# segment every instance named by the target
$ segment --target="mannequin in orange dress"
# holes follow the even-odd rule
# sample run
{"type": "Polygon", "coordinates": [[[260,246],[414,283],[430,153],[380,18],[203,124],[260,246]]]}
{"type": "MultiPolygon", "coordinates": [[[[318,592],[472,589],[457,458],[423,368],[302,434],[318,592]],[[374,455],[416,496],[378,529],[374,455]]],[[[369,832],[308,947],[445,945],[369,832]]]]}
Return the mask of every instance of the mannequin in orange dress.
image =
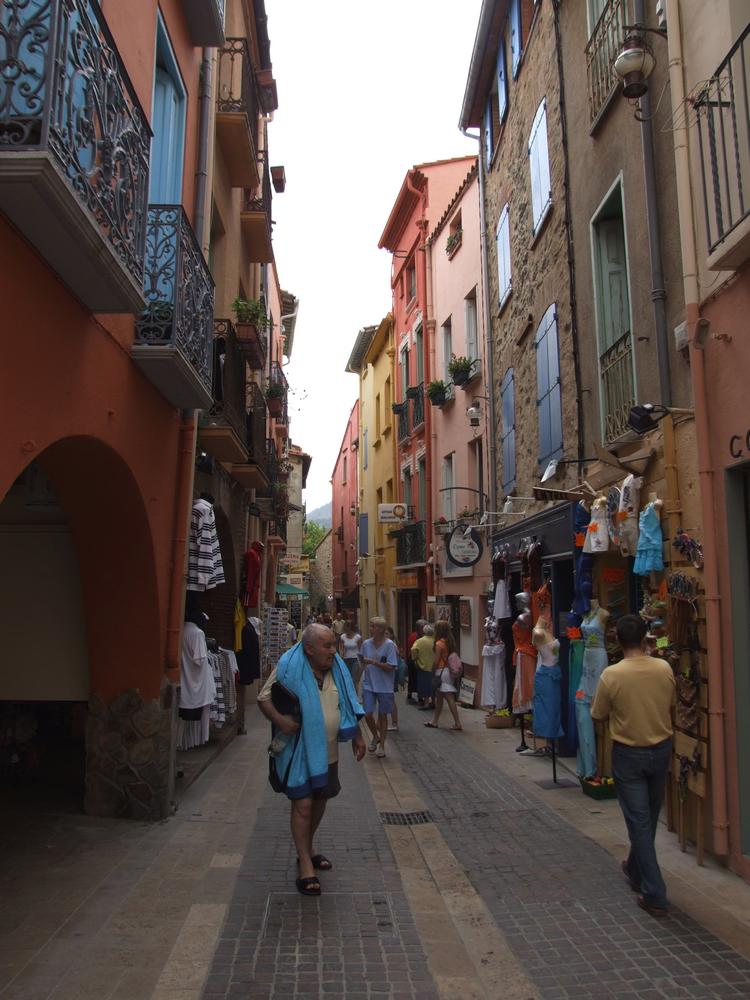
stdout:
{"type": "Polygon", "coordinates": [[[527,747],[524,736],[523,716],[532,709],[534,693],[534,682],[537,660],[537,653],[532,640],[532,621],[530,609],[530,594],[523,592],[515,596],[516,606],[521,610],[512,627],[514,645],[515,679],[512,700],[512,714],[521,716],[521,743],[517,749],[519,752],[527,747]]]}

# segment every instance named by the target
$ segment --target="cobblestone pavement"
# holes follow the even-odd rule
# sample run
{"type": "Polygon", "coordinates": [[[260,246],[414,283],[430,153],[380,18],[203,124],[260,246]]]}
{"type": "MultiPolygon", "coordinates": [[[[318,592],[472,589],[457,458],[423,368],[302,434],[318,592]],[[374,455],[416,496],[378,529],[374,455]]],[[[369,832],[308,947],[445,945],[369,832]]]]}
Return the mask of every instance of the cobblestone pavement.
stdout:
{"type": "Polygon", "coordinates": [[[288,827],[289,804],[266,787],[238,876],[237,883],[203,993],[205,1000],[222,997],[261,1000],[297,997],[409,1000],[437,1000],[437,994],[402,886],[398,869],[362,770],[366,764],[356,765],[347,745],[342,747],[340,764],[343,794],[329,804],[320,832],[319,847],[334,862],[334,871],[320,874],[324,892],[320,898],[302,897],[295,891],[295,855],[288,827]]]}
{"type": "Polygon", "coordinates": [[[423,717],[410,710],[402,711],[398,746],[401,765],[413,780],[446,841],[484,901],[543,1000],[589,997],[645,1000],[750,997],[750,962],[677,909],[668,920],[657,921],[639,910],[611,855],[568,823],[553,810],[526,794],[522,785],[468,747],[459,733],[423,729],[423,717]]]}

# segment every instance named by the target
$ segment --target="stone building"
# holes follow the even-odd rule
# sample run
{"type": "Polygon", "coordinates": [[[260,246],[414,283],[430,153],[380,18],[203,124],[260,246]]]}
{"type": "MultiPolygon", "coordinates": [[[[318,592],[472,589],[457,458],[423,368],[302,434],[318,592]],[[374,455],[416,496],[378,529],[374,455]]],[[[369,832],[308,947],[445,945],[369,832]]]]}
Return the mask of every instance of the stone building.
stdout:
{"type": "Polygon", "coordinates": [[[318,544],[309,563],[309,587],[311,611],[316,615],[331,610],[332,605],[333,583],[332,554],[333,530],[329,529],[318,544]]]}

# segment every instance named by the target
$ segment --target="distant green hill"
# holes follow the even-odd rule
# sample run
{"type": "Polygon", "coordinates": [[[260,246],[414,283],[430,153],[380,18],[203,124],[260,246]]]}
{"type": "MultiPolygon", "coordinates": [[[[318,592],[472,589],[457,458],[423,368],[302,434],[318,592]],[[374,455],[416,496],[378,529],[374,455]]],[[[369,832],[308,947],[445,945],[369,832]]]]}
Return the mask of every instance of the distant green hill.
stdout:
{"type": "Polygon", "coordinates": [[[332,503],[330,502],[325,505],[307,513],[306,518],[309,521],[315,522],[327,528],[332,527],[332,503]]]}

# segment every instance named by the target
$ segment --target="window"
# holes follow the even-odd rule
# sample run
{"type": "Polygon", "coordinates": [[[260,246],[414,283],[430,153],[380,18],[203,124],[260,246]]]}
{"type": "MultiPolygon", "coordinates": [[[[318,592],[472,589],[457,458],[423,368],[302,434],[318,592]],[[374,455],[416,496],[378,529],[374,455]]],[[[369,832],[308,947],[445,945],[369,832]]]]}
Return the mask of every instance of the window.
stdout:
{"type": "Polygon", "coordinates": [[[512,291],[509,218],[509,205],[507,202],[502,211],[497,225],[496,238],[499,293],[499,305],[501,309],[512,291]]]}
{"type": "Polygon", "coordinates": [[[343,458],[342,482],[342,484],[346,484],[347,480],[347,455],[344,455],[343,458]]]}
{"type": "Polygon", "coordinates": [[[490,169],[494,147],[493,130],[493,106],[492,95],[489,96],[485,109],[484,120],[484,149],[486,168],[490,169]]]}
{"type": "Polygon", "coordinates": [[[452,380],[448,368],[453,353],[452,342],[452,331],[451,320],[449,317],[441,327],[442,335],[443,359],[443,379],[446,383],[452,380]]]}
{"type": "Polygon", "coordinates": [[[521,0],[512,0],[509,16],[511,49],[511,58],[512,74],[514,79],[516,78],[522,54],[522,31],[521,8],[521,0]]]}
{"type": "Polygon", "coordinates": [[[543,99],[536,113],[532,127],[528,146],[531,180],[533,231],[535,236],[544,219],[551,204],[551,185],[548,150],[546,109],[546,99],[543,99]]]}
{"type": "Polygon", "coordinates": [[[415,332],[415,341],[414,346],[416,357],[416,378],[415,385],[419,385],[423,383],[424,379],[423,337],[422,327],[420,323],[415,332]]]}
{"type": "Polygon", "coordinates": [[[472,477],[471,482],[473,486],[477,491],[476,496],[477,498],[476,505],[483,513],[485,509],[484,480],[483,453],[483,442],[481,436],[470,443],[469,448],[469,453],[471,457],[470,468],[472,477]]]}
{"type": "Polygon", "coordinates": [[[359,556],[367,556],[369,553],[369,540],[368,536],[369,532],[369,518],[367,513],[361,513],[359,519],[359,556]]]}
{"type": "Polygon", "coordinates": [[[450,454],[443,459],[442,468],[442,512],[447,521],[455,520],[454,489],[454,455],[450,454]]]}
{"type": "Polygon", "coordinates": [[[149,190],[149,203],[154,204],[180,204],[182,195],[183,164],[186,103],[186,92],[177,63],[162,18],[158,15],[157,24],[156,55],[153,100],[152,124],[153,136],[151,146],[149,190]]]}
{"type": "Polygon", "coordinates": [[[406,274],[407,303],[416,298],[416,273],[415,264],[413,263],[407,267],[406,274]]]}
{"type": "Polygon", "coordinates": [[[502,456],[502,488],[505,493],[509,492],[515,487],[516,473],[515,419],[515,399],[514,368],[508,368],[504,376],[501,385],[501,434],[502,456]]]}
{"type": "Polygon", "coordinates": [[[424,456],[418,459],[417,467],[418,489],[418,504],[417,519],[424,520],[426,517],[426,466],[424,456]]]}
{"type": "MultiPolygon", "coordinates": [[[[383,547],[384,526],[379,519],[376,522],[375,532],[376,534],[376,545],[378,549],[383,547]]],[[[376,509],[378,509],[383,502],[383,491],[381,486],[376,489],[376,509]]]]}
{"type": "Polygon", "coordinates": [[[508,101],[508,89],[506,61],[505,39],[503,35],[498,52],[497,69],[496,75],[497,79],[498,109],[498,116],[501,123],[504,119],[507,111],[508,101]]]}
{"type": "Polygon", "coordinates": [[[408,508],[412,506],[413,501],[412,494],[412,478],[410,469],[406,468],[403,473],[404,503],[408,508]]]}
{"type": "Polygon", "coordinates": [[[376,394],[375,401],[375,412],[376,434],[376,441],[380,439],[381,435],[381,399],[380,394],[376,394]]]}
{"type": "Polygon", "coordinates": [[[608,196],[592,222],[592,246],[597,335],[601,390],[602,430],[604,443],[612,443],[628,431],[628,413],[636,400],[629,295],[628,268],[625,236],[622,188],[618,182],[608,196]]]}
{"type": "Polygon", "coordinates": [[[563,448],[560,375],[556,308],[554,304],[548,308],[542,319],[536,332],[535,343],[537,367],[537,396],[539,443],[539,464],[545,464],[550,460],[561,456],[563,448]]]}
{"type": "Polygon", "coordinates": [[[464,300],[466,343],[466,353],[467,357],[473,360],[479,357],[478,342],[476,288],[464,300]]]}
{"type": "Polygon", "coordinates": [[[402,392],[402,399],[406,401],[406,391],[409,386],[409,351],[408,347],[404,347],[401,352],[401,370],[402,392]]]}
{"type": "Polygon", "coordinates": [[[390,375],[385,379],[384,386],[384,425],[387,427],[390,423],[390,418],[392,398],[390,375]]]}
{"type": "Polygon", "coordinates": [[[588,0],[588,15],[589,37],[592,33],[607,6],[609,0],[588,0]]]}
{"type": "Polygon", "coordinates": [[[362,455],[363,469],[367,470],[368,466],[368,430],[366,427],[363,432],[363,440],[362,455]]]}

